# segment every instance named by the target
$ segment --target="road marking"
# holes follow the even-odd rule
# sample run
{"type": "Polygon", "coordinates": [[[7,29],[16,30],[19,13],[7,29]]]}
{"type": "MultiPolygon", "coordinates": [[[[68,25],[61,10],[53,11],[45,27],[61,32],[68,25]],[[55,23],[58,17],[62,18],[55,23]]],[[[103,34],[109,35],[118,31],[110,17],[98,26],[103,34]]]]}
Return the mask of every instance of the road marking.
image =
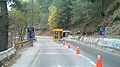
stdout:
{"type": "Polygon", "coordinates": [[[88,61],[94,65],[95,65],[95,63],[85,56],[83,55],[79,55],[82,57],[87,58],[85,59],[90,60],[88,61]]]}
{"type": "Polygon", "coordinates": [[[60,47],[60,45],[42,45],[40,46],[49,47],[60,47]]]}
{"type": "Polygon", "coordinates": [[[42,54],[51,55],[49,54],[53,55],[60,54],[70,55],[74,55],[74,53],[39,53],[42,54]]]}
{"type": "Polygon", "coordinates": [[[57,67],[61,67],[59,64],[57,67]]]}
{"type": "Polygon", "coordinates": [[[43,46],[41,46],[37,52],[31,63],[32,64],[28,67],[32,67],[34,63],[36,60],[36,58],[42,50],[43,48],[43,46]]]}
{"type": "MultiPolygon", "coordinates": [[[[85,56],[80,54],[80,56],[78,53],[78,57],[79,56],[86,58],[91,64],[95,65],[95,63],[91,60],[85,56]]],[[[75,53],[75,51],[71,49],[70,50],[75,53]]]]}
{"type": "MultiPolygon", "coordinates": [[[[80,54],[81,55],[77,55],[87,59],[91,64],[95,65],[95,63],[91,60],[85,56],[80,54]]],[[[71,51],[75,54],[76,52],[72,49],[68,49],[71,51]]],[[[66,48],[67,48],[66,44],[65,47],[66,48]]]]}
{"type": "Polygon", "coordinates": [[[64,48],[60,48],[62,47],[59,48],[54,47],[56,48],[50,48],[48,47],[45,49],[50,50],[68,50],[64,48]]]}

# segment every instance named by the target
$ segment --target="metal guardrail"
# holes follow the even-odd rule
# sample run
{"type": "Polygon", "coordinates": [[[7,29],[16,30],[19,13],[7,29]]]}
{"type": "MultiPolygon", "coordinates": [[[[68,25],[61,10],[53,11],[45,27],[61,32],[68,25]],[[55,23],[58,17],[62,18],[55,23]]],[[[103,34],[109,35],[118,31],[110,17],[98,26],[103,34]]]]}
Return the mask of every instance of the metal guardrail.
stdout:
{"type": "Polygon", "coordinates": [[[9,49],[2,52],[0,52],[0,61],[5,60],[3,59],[8,58],[12,55],[15,54],[16,49],[14,48],[16,47],[11,47],[13,48],[9,48],[9,49]]]}
{"type": "Polygon", "coordinates": [[[23,40],[25,41],[16,42],[13,46],[15,47],[12,47],[7,50],[0,52],[0,66],[2,61],[3,64],[5,60],[6,61],[8,61],[4,59],[10,59],[11,56],[15,54],[16,50],[16,47],[21,46],[25,43],[29,42],[27,41],[29,40],[23,40]]]}

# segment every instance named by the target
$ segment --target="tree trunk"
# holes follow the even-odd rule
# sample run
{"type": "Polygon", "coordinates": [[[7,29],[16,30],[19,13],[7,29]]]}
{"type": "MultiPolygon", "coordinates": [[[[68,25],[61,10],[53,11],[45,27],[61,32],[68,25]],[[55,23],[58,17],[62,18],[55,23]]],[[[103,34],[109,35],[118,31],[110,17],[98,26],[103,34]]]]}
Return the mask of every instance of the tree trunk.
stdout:
{"type": "Polygon", "coordinates": [[[3,51],[7,49],[8,45],[8,22],[9,24],[8,20],[8,16],[7,5],[6,1],[0,1],[0,51],[3,51]]]}

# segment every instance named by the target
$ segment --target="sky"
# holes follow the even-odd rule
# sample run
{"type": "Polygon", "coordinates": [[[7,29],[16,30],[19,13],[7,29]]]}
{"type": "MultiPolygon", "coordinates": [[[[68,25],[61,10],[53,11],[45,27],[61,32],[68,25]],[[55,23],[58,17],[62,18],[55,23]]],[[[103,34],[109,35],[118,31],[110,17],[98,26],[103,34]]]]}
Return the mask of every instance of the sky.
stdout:
{"type": "Polygon", "coordinates": [[[10,8],[11,3],[7,3],[8,12],[9,11],[11,11],[11,6],[10,8]]]}
{"type": "MultiPolygon", "coordinates": [[[[8,12],[9,11],[11,11],[11,6],[10,8],[11,3],[7,3],[8,12]]],[[[27,0],[22,0],[27,2],[29,1],[27,0]]]]}

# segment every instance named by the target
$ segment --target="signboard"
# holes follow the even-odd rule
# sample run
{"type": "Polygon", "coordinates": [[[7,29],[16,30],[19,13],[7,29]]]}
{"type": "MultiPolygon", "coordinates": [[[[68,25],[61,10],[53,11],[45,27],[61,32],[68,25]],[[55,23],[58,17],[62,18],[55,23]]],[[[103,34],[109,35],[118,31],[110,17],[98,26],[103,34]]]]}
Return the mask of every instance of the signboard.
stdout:
{"type": "Polygon", "coordinates": [[[31,27],[27,28],[28,35],[27,33],[28,38],[35,38],[35,31],[34,27],[31,27]]]}
{"type": "Polygon", "coordinates": [[[101,26],[100,25],[98,32],[99,35],[103,35],[104,37],[105,33],[105,27],[101,26]]]}

